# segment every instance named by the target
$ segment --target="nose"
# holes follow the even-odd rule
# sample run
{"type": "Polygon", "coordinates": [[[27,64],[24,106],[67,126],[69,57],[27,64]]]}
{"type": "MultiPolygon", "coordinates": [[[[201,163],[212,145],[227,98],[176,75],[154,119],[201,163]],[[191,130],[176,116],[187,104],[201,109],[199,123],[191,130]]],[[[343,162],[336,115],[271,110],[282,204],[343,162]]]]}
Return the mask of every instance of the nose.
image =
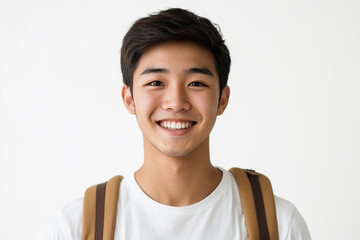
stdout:
{"type": "Polygon", "coordinates": [[[162,107],[163,109],[177,112],[182,111],[186,111],[190,109],[190,104],[185,90],[183,90],[181,86],[174,85],[168,87],[164,96],[163,95],[162,107]]]}

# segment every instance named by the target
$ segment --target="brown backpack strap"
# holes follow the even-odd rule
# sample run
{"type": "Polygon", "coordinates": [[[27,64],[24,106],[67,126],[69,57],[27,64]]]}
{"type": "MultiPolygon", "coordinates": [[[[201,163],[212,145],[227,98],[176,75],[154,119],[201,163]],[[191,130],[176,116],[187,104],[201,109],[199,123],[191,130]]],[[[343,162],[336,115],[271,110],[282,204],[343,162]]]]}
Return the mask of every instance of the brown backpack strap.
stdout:
{"type": "Polygon", "coordinates": [[[270,181],[267,177],[252,170],[246,170],[238,168],[233,168],[229,170],[234,176],[239,189],[243,209],[249,238],[251,240],[278,240],[278,230],[274,197],[270,181]]]}
{"type": "Polygon", "coordinates": [[[114,238],[116,219],[119,190],[120,183],[123,177],[121,176],[116,176],[105,183],[99,184],[91,187],[86,190],[83,202],[83,213],[82,236],[82,240],[113,240],[114,238]]]}

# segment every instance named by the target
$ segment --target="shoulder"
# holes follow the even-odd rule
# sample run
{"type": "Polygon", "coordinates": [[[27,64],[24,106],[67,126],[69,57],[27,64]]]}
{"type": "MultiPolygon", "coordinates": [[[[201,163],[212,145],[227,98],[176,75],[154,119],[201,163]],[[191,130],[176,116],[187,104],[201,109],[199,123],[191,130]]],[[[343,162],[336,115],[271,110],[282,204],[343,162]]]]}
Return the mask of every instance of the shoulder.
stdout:
{"type": "Polygon", "coordinates": [[[82,217],[82,212],[83,200],[82,198],[72,202],[67,205],[52,218],[45,223],[38,235],[36,240],[73,240],[81,239],[82,217]]]}
{"type": "Polygon", "coordinates": [[[299,212],[294,205],[289,201],[279,197],[275,196],[275,201],[279,232],[279,239],[294,240],[309,240],[311,239],[309,231],[305,221],[299,212]]]}

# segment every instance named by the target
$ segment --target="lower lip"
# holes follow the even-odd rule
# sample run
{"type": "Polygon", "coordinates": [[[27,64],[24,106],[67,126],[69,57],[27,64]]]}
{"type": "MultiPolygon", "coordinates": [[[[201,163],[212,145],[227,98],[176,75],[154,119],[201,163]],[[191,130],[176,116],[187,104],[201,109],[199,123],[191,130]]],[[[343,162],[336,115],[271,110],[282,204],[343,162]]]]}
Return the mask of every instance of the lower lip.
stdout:
{"type": "Polygon", "coordinates": [[[178,136],[184,135],[190,131],[196,124],[194,124],[188,128],[184,129],[174,130],[165,128],[160,125],[158,125],[159,127],[167,133],[171,135],[178,136]]]}

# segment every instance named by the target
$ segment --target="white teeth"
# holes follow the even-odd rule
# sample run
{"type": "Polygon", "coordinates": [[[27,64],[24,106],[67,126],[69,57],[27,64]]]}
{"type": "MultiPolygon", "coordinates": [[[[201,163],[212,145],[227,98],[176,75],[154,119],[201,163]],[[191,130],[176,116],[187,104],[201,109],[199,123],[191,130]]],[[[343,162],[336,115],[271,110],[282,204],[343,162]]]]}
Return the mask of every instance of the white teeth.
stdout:
{"type": "Polygon", "coordinates": [[[166,121],[162,121],[161,120],[160,125],[163,127],[168,129],[175,130],[185,129],[190,127],[194,124],[191,122],[174,122],[166,121]]]}

